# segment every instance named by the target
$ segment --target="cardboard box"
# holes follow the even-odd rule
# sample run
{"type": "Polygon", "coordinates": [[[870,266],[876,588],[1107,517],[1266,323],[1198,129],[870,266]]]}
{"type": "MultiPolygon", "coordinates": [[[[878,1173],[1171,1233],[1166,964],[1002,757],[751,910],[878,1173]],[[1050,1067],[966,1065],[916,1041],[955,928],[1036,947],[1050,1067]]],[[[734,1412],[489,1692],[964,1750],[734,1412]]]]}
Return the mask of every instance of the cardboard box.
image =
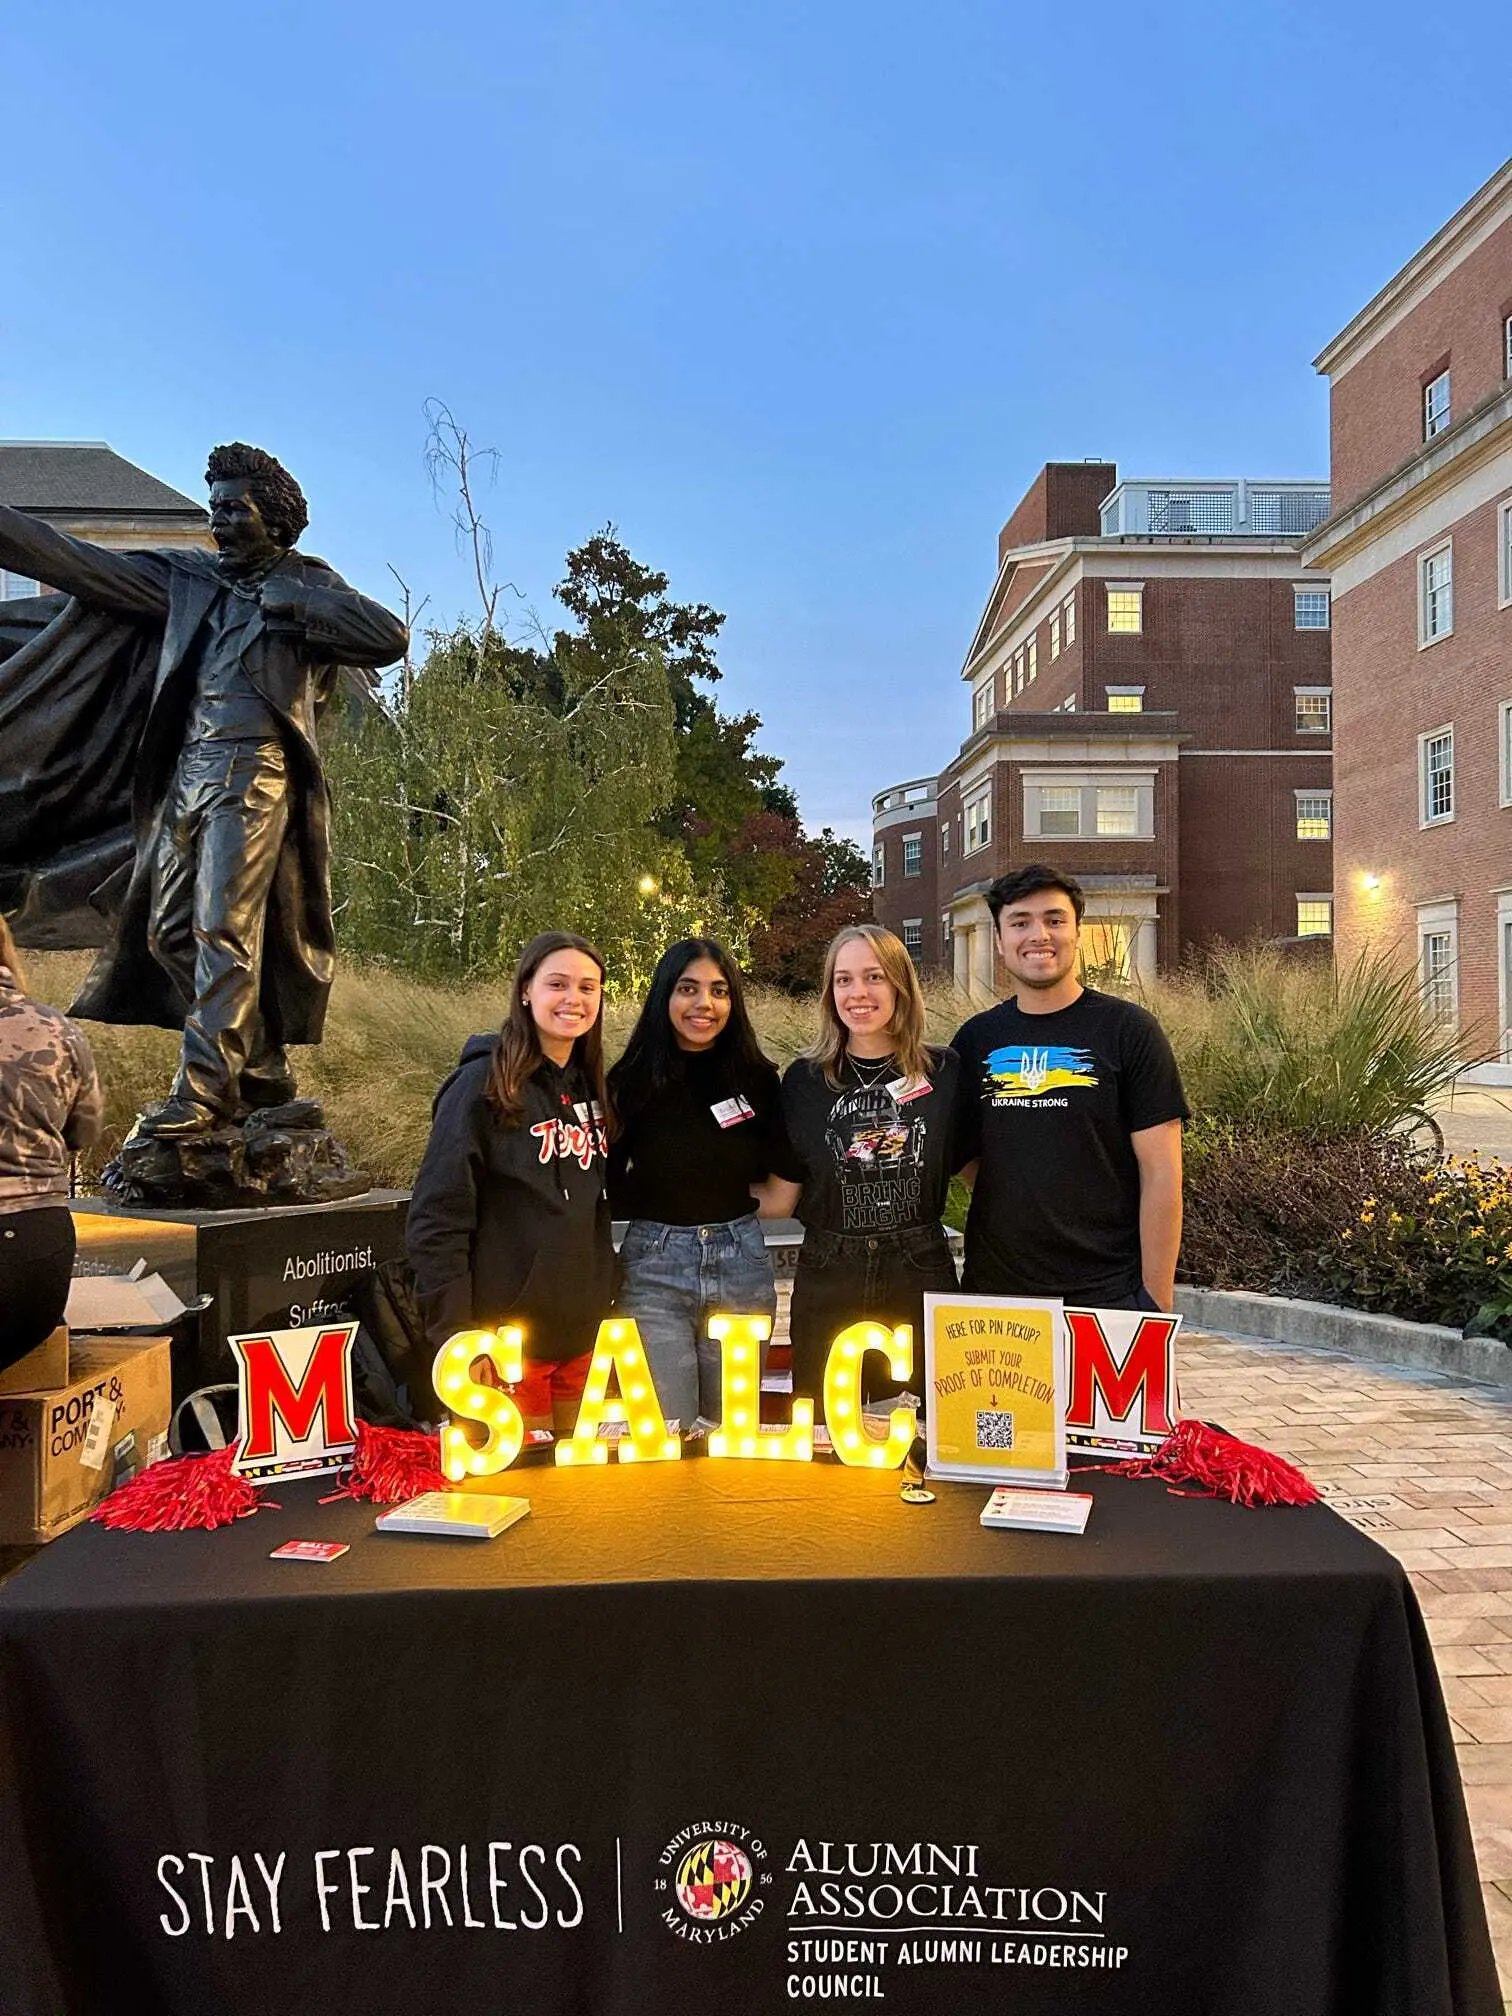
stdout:
{"type": "Polygon", "coordinates": [[[123,1276],[76,1275],[72,1281],[66,1307],[66,1319],[74,1329],[98,1332],[133,1329],[156,1330],[203,1306],[203,1299],[187,1306],[158,1274],[145,1274],[145,1263],[140,1260],[130,1274],[123,1276]]]}
{"type": "Polygon", "coordinates": [[[66,1324],[58,1326],[40,1345],[0,1372],[0,1396],[16,1393],[33,1393],[65,1387],[69,1378],[69,1331],[66,1324]]]}
{"type": "Polygon", "coordinates": [[[167,1337],[119,1338],[74,1335],[70,1379],[62,1389],[0,1398],[0,1545],[26,1545],[49,1541],[82,1521],[118,1480],[146,1464],[154,1438],[166,1435],[171,1415],[170,1341],[167,1337]],[[90,1422],[96,1410],[106,1406],[114,1416],[107,1432],[90,1440],[90,1422]]]}

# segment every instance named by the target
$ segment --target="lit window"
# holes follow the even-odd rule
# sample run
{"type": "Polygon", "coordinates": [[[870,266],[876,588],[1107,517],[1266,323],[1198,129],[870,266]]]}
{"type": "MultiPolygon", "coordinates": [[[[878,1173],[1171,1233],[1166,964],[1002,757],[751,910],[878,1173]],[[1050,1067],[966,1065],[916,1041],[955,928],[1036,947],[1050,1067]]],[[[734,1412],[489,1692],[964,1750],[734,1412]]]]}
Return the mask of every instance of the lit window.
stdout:
{"type": "Polygon", "coordinates": [[[1329,630],[1330,599],[1328,590],[1296,588],[1294,592],[1294,626],[1296,630],[1329,630]]]}
{"type": "Polygon", "coordinates": [[[1423,423],[1425,440],[1432,439],[1450,426],[1450,372],[1446,369],[1423,388],[1423,423]]]}
{"type": "Polygon", "coordinates": [[[1331,791],[1317,792],[1299,792],[1295,793],[1296,815],[1296,838],[1300,841],[1326,841],[1331,839],[1331,791]]]}
{"type": "Polygon", "coordinates": [[[1296,936],[1301,937],[1332,934],[1332,895],[1299,895],[1296,900],[1296,936]]]}
{"type": "Polygon", "coordinates": [[[1066,598],[1062,606],[1063,632],[1065,644],[1068,648],[1075,643],[1076,634],[1075,625],[1076,612],[1074,595],[1066,598]]]}
{"type": "Polygon", "coordinates": [[[1101,837],[1138,836],[1138,790],[1130,787],[1103,787],[1096,790],[1096,832],[1101,837]]]}
{"type": "Polygon", "coordinates": [[[902,873],[905,878],[918,877],[922,872],[922,836],[918,834],[905,835],[902,842],[902,873]]]}
{"type": "Polygon", "coordinates": [[[972,715],[974,731],[980,730],[987,722],[992,710],[993,682],[990,678],[974,689],[972,715]]]}
{"type": "Polygon", "coordinates": [[[912,955],[917,955],[922,951],[923,933],[921,918],[903,919],[901,934],[905,949],[912,955]]]}
{"type": "Polygon", "coordinates": [[[1030,637],[1026,647],[1026,684],[1031,683],[1037,678],[1037,634],[1030,637]]]}
{"type": "Polygon", "coordinates": [[[1454,817],[1454,749],[1452,726],[1420,737],[1420,820],[1423,825],[1448,821],[1454,817]]]}
{"type": "Polygon", "coordinates": [[[968,853],[975,851],[989,842],[991,836],[990,797],[989,793],[976,798],[964,807],[965,830],[964,851],[968,853]]]}
{"type": "Polygon", "coordinates": [[[1061,644],[1061,628],[1060,613],[1058,609],[1051,614],[1049,625],[1050,655],[1052,661],[1060,656],[1061,644]]]}
{"type": "Polygon", "coordinates": [[[1457,1023],[1457,962],[1454,929],[1433,928],[1420,931],[1419,941],[1421,989],[1425,1011],[1432,1022],[1451,1028],[1457,1023]]]}
{"type": "Polygon", "coordinates": [[[1107,710],[1111,713],[1138,713],[1143,711],[1144,687],[1110,687],[1106,689],[1107,699],[1107,710]]]}
{"type": "Polygon", "coordinates": [[[1075,787],[1048,787],[1039,788],[1039,831],[1042,836],[1055,837],[1075,837],[1080,831],[1081,791],[1075,787]]]}
{"type": "Polygon", "coordinates": [[[877,842],[874,846],[872,872],[873,888],[879,888],[884,886],[885,874],[885,853],[883,843],[877,842]]]}
{"type": "Polygon", "coordinates": [[[1452,546],[1447,545],[1421,557],[1419,564],[1420,642],[1427,644],[1451,633],[1453,628],[1452,546]]]}
{"type": "Polygon", "coordinates": [[[1306,734],[1329,734],[1331,730],[1331,688],[1294,688],[1296,732],[1306,734]]]}
{"type": "Polygon", "coordinates": [[[1114,588],[1110,586],[1107,592],[1108,616],[1108,629],[1111,634],[1142,634],[1142,586],[1114,588]]]}

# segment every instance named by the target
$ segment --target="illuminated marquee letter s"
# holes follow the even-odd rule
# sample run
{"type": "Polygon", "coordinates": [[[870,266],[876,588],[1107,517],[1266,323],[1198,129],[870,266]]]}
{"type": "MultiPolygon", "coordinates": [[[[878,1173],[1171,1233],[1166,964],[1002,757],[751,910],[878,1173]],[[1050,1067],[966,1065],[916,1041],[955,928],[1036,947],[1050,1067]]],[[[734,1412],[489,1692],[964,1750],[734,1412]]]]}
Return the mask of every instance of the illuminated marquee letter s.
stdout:
{"type": "Polygon", "coordinates": [[[454,1416],[483,1425],[486,1431],[484,1443],[475,1446],[458,1421],[446,1421],[441,1430],[441,1469],[449,1481],[494,1474],[508,1468],[518,1456],[524,1439],[524,1423],[518,1408],[509,1393],[474,1380],[470,1367],[480,1358],[487,1358],[507,1386],[518,1383],[523,1376],[523,1332],[518,1326],[507,1326],[499,1331],[471,1330],[455,1334],[438,1352],[433,1365],[433,1381],[438,1396],[454,1416]]]}

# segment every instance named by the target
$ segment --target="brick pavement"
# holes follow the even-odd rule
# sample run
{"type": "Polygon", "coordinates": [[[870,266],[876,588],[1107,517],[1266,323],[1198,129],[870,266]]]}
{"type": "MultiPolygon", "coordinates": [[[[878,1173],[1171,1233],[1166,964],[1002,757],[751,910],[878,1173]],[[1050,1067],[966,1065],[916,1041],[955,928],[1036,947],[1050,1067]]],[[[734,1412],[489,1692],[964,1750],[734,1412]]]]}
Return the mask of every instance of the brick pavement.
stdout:
{"type": "Polygon", "coordinates": [[[1338,1511],[1396,1556],[1411,1575],[1432,1641],[1453,1728],[1507,2010],[1512,2013],[1512,1390],[1462,1384],[1439,1376],[1361,1363],[1336,1354],[1223,1339],[1188,1331],[1181,1340],[1179,1360],[1183,1411],[1209,1417],[1299,1463],[1338,1511]]]}

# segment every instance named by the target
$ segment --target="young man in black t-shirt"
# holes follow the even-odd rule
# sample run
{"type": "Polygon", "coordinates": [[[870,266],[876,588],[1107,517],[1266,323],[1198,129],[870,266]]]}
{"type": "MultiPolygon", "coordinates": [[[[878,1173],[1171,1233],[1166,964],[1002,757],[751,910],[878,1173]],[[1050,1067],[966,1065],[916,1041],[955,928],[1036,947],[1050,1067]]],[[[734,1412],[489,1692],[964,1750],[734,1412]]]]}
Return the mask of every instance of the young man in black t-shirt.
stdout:
{"type": "Polygon", "coordinates": [[[1091,1306],[1171,1309],[1181,1224],[1181,1124],[1189,1115],[1170,1044],[1153,1016],[1135,1003],[1084,987],[1077,977],[1078,935],[1085,904],[1078,882],[1055,869],[1036,864],[997,879],[988,893],[998,948],[1015,988],[1014,997],[966,1022],[952,1041],[964,1067],[955,1158],[974,1188],[967,1226],[963,1286],[970,1293],[1056,1296],[1091,1306]]]}

